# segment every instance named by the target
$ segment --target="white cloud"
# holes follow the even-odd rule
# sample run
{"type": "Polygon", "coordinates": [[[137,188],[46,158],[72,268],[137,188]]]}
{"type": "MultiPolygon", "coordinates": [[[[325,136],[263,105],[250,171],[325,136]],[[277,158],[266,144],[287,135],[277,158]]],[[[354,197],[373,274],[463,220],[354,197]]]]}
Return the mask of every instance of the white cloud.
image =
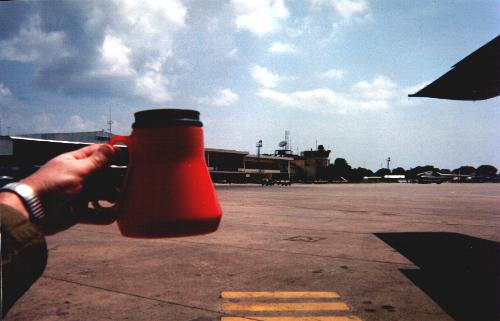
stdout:
{"type": "Polygon", "coordinates": [[[250,68],[250,71],[251,75],[254,79],[254,80],[258,82],[261,86],[271,88],[276,87],[281,80],[284,78],[277,74],[275,74],[267,70],[268,69],[259,65],[255,65],[250,68]]]}
{"type": "Polygon", "coordinates": [[[159,103],[168,101],[172,99],[171,95],[168,88],[169,81],[164,75],[158,72],[153,71],[149,71],[136,79],[136,83],[135,92],[138,96],[145,98],[153,102],[157,102],[159,103]]]}
{"type": "Polygon", "coordinates": [[[171,24],[181,27],[185,25],[185,21],[187,10],[180,0],[165,0],[161,1],[151,0],[144,0],[139,2],[134,0],[113,0],[118,3],[125,22],[128,25],[134,26],[149,33],[155,33],[162,30],[159,28],[165,23],[161,23],[162,20],[169,22],[171,24]],[[160,23],[160,25],[153,24],[153,22],[160,23]]]}
{"type": "Polygon", "coordinates": [[[388,78],[384,76],[377,76],[371,81],[361,81],[355,84],[353,88],[363,99],[372,100],[388,100],[394,97],[395,93],[396,84],[388,78]]]}
{"type": "Polygon", "coordinates": [[[367,0],[309,0],[313,8],[320,8],[326,5],[330,6],[336,13],[346,21],[349,21],[356,18],[366,18],[370,16],[370,9],[367,0]]]}
{"type": "Polygon", "coordinates": [[[12,95],[12,93],[9,88],[2,83],[0,81],[0,100],[5,97],[11,97],[12,95]]]}
{"type": "Polygon", "coordinates": [[[331,4],[333,7],[343,18],[348,20],[355,16],[363,15],[363,14],[367,13],[368,9],[368,5],[365,0],[331,0],[331,4]]]}
{"type": "Polygon", "coordinates": [[[102,67],[99,71],[100,73],[112,75],[131,75],[135,73],[130,63],[130,57],[131,49],[124,45],[121,39],[107,34],[100,50],[101,54],[101,61],[102,67]]]}
{"type": "Polygon", "coordinates": [[[159,103],[172,100],[172,95],[169,86],[170,82],[166,74],[164,67],[168,59],[172,58],[173,36],[176,30],[185,26],[187,10],[181,2],[177,0],[158,1],[148,0],[140,2],[129,0],[117,2],[118,11],[112,22],[108,26],[104,40],[101,46],[101,65],[99,70],[107,73],[111,76],[126,76],[133,81],[133,92],[140,97],[159,103]]]}
{"type": "Polygon", "coordinates": [[[20,116],[19,111],[22,106],[22,102],[18,100],[15,96],[7,86],[0,82],[0,126],[0,130],[3,130],[5,132],[0,132],[0,135],[5,134],[8,128],[15,124],[24,124],[27,118],[20,116]]]}
{"type": "Polygon", "coordinates": [[[67,35],[61,31],[45,32],[40,29],[41,20],[37,15],[31,17],[26,27],[21,29],[17,35],[9,39],[0,41],[0,59],[21,62],[23,63],[39,61],[51,61],[71,55],[64,43],[67,35]]]}
{"type": "Polygon", "coordinates": [[[36,125],[34,126],[37,130],[29,129],[24,129],[28,131],[26,133],[45,132],[53,132],[62,131],[61,124],[65,123],[64,122],[60,122],[59,121],[58,126],[55,126],[56,123],[55,116],[51,114],[45,113],[39,113],[41,114],[36,114],[32,117],[31,122],[31,123],[36,125]]]}
{"type": "Polygon", "coordinates": [[[222,89],[217,93],[212,102],[213,105],[220,106],[228,106],[233,104],[237,101],[238,101],[239,97],[238,95],[229,89],[222,89]]]}
{"type": "MultiPolygon", "coordinates": [[[[42,112],[31,116],[29,120],[25,116],[21,125],[17,129],[24,133],[61,132],[95,131],[96,130],[101,129],[97,123],[93,121],[76,114],[74,114],[67,118],[61,119],[54,114],[42,112]],[[27,127],[29,123],[32,127],[27,127]]],[[[101,124],[105,124],[104,120],[101,124]]]]}
{"type": "MultiPolygon", "coordinates": [[[[81,116],[77,115],[72,115],[67,123],[62,129],[64,131],[76,131],[74,132],[83,131],[95,131],[97,127],[96,123],[92,121],[83,119],[81,116]]],[[[50,130],[54,130],[53,128],[50,130]]]]}
{"type": "Polygon", "coordinates": [[[259,36],[264,36],[264,35],[276,32],[280,27],[281,21],[286,20],[289,16],[289,12],[283,0],[254,0],[250,1],[244,0],[232,0],[232,4],[237,16],[235,21],[237,28],[247,30],[259,36]]]}
{"type": "Polygon", "coordinates": [[[55,7],[47,2],[41,2],[39,6],[34,6],[28,24],[13,36],[0,42],[0,59],[34,64],[36,83],[44,88],[74,95],[90,95],[94,97],[99,94],[127,96],[136,95],[153,102],[165,102],[172,99],[171,79],[175,76],[168,73],[167,66],[173,71],[178,60],[173,57],[173,41],[178,31],[186,25],[187,9],[180,0],[166,0],[162,1],[150,0],[139,1],[132,0],[92,1],[88,0],[72,6],[71,23],[66,23],[65,7],[55,7]],[[53,21],[41,21],[48,16],[41,13],[46,9],[61,17],[62,22],[55,27],[53,21]],[[51,25],[54,31],[46,31],[46,25],[51,25]]]}
{"type": "Polygon", "coordinates": [[[330,70],[325,70],[327,71],[317,73],[317,76],[322,79],[333,79],[340,80],[344,78],[345,72],[344,70],[336,69],[328,69],[330,70]]]}
{"type": "Polygon", "coordinates": [[[226,57],[231,58],[237,57],[238,53],[238,49],[236,48],[234,48],[230,50],[226,55],[226,57]]]}
{"type": "Polygon", "coordinates": [[[215,95],[212,97],[207,97],[197,98],[196,101],[201,104],[205,104],[215,106],[228,106],[232,105],[239,100],[239,96],[231,90],[226,88],[227,89],[222,89],[217,91],[215,95]]]}
{"type": "Polygon", "coordinates": [[[19,100],[12,92],[7,86],[0,82],[0,118],[5,118],[7,117],[9,113],[13,113],[14,111],[19,109],[22,105],[22,101],[19,100]]]}
{"type": "Polygon", "coordinates": [[[280,106],[297,108],[310,111],[331,112],[345,112],[351,105],[349,100],[345,96],[327,88],[321,88],[304,91],[297,91],[289,93],[280,92],[266,88],[265,88],[258,91],[257,95],[262,98],[269,99],[280,106]]]}
{"type": "Polygon", "coordinates": [[[396,103],[397,93],[397,85],[385,76],[377,76],[371,81],[361,81],[356,84],[348,91],[340,92],[327,88],[320,88],[303,91],[298,91],[286,93],[267,88],[263,88],[258,91],[257,95],[262,98],[267,99],[282,107],[289,107],[312,111],[331,113],[348,113],[353,111],[370,110],[381,110],[389,108],[392,103],[396,103]]]}
{"type": "Polygon", "coordinates": [[[272,42],[271,47],[270,46],[269,51],[274,54],[294,54],[298,52],[297,48],[293,45],[288,43],[278,42],[272,42]]]}

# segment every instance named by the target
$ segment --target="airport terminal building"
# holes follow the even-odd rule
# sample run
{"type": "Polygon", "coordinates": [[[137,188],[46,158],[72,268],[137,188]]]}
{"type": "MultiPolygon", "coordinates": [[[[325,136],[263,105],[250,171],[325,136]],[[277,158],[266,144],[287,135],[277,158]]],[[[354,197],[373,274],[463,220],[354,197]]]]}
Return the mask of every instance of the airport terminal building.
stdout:
{"type": "MultiPolygon", "coordinates": [[[[246,183],[250,182],[259,183],[264,179],[278,181],[303,180],[314,180],[319,167],[327,167],[329,163],[328,156],[331,151],[305,151],[299,156],[279,149],[274,155],[250,155],[248,151],[244,151],[225,149],[205,148],[205,159],[207,167],[214,182],[239,183],[246,183]]],[[[78,149],[89,144],[106,142],[115,135],[106,131],[102,131],[62,133],[50,133],[28,134],[16,136],[0,136],[0,176],[7,176],[18,180],[28,175],[52,158],[62,153],[78,149]]],[[[124,152],[121,157],[116,158],[114,165],[120,167],[127,166],[127,156],[124,152]]]]}

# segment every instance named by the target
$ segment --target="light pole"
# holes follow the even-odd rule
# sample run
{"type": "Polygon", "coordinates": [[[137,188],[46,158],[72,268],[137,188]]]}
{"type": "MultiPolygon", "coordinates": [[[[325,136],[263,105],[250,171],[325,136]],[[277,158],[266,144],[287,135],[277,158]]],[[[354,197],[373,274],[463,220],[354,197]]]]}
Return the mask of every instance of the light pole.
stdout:
{"type": "Polygon", "coordinates": [[[263,145],[262,140],[260,140],[256,143],[257,151],[257,167],[258,165],[259,174],[263,173],[262,172],[260,164],[260,152],[261,148],[263,145]]]}

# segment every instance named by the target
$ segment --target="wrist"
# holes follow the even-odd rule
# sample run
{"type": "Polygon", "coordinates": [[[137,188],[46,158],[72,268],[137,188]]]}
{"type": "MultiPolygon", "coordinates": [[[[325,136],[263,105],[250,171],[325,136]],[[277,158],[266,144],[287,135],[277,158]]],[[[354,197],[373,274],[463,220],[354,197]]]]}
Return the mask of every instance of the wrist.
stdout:
{"type": "Polygon", "coordinates": [[[21,199],[17,194],[9,192],[2,191],[1,193],[0,191],[0,203],[7,205],[15,209],[21,213],[25,218],[29,220],[29,214],[21,199]]]}

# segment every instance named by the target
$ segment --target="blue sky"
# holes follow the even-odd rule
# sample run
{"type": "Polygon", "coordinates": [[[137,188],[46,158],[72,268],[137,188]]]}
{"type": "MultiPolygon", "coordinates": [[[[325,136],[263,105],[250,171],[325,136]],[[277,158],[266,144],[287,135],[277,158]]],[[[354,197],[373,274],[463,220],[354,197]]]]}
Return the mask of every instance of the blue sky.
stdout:
{"type": "Polygon", "coordinates": [[[165,1],[20,1],[0,3],[0,111],[3,135],[9,127],[11,134],[46,132],[98,130],[105,128],[111,110],[114,133],[129,134],[134,111],[152,108],[189,108],[201,111],[207,147],[239,149],[255,153],[255,143],[262,138],[265,152],[273,152],[289,129],[293,151],[315,148],[317,142],[332,150],[331,158],[344,157],[353,166],[363,166],[376,171],[389,155],[393,166],[412,167],[429,164],[452,169],[464,165],[491,164],[500,168],[500,119],[499,98],[474,102],[406,97],[445,73],[454,64],[500,33],[500,5],[498,1],[411,1],[357,0],[165,1]]]}

